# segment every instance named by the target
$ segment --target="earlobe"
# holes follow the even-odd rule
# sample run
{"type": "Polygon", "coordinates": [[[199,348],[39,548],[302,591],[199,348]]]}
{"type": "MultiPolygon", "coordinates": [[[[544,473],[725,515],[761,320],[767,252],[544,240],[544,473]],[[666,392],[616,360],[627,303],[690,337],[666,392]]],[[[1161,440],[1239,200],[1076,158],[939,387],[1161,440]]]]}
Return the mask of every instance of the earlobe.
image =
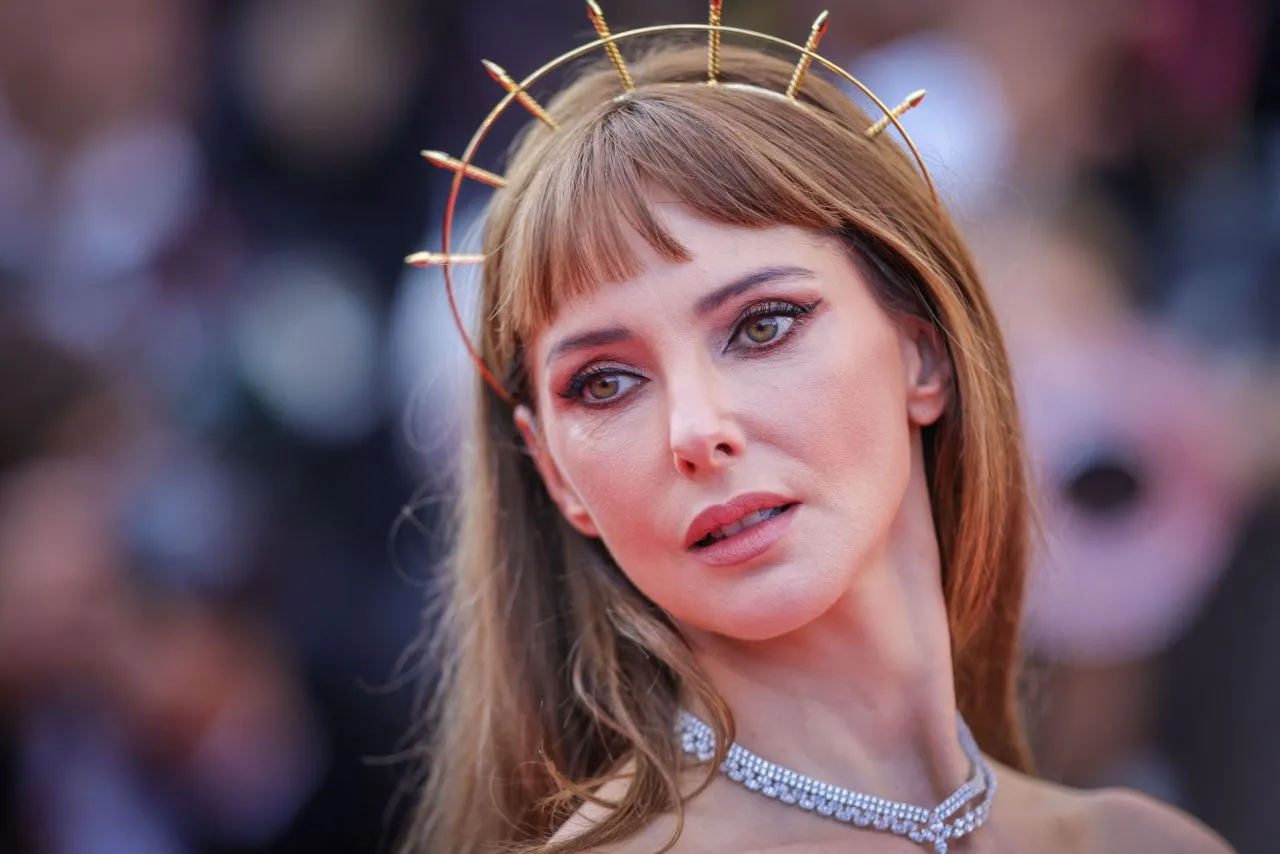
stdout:
{"type": "Polygon", "coordinates": [[[585,507],[570,484],[563,477],[558,466],[550,453],[544,438],[539,431],[536,417],[527,405],[518,405],[514,413],[514,420],[550,496],[568,522],[584,536],[598,537],[599,533],[585,507]]]}

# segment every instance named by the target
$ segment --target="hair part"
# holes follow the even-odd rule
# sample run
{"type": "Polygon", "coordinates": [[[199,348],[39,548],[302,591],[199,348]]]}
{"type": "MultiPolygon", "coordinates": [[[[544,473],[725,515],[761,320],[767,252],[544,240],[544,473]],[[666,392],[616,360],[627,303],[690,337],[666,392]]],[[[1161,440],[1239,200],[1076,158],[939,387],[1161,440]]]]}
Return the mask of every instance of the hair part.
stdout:
{"type": "MultiPolygon", "coordinates": [[[[534,125],[519,143],[486,222],[480,353],[518,401],[532,402],[523,360],[527,341],[563,307],[600,286],[639,274],[634,235],[671,262],[690,257],[654,212],[654,199],[670,200],[711,221],[746,227],[794,226],[841,236],[855,249],[882,304],[929,318],[949,350],[954,387],[947,413],[923,432],[931,502],[939,541],[958,704],[985,753],[1018,769],[1030,767],[1014,688],[1029,517],[1017,412],[1002,338],[963,241],[901,148],[863,136],[870,121],[838,88],[814,75],[807,81],[801,105],[734,88],[704,85],[704,48],[668,46],[630,64],[638,89],[620,98],[611,65],[587,71],[548,105],[562,125],[556,133],[534,125]]],[[[692,700],[711,711],[721,750],[706,770],[709,784],[734,734],[731,716],[666,615],[631,585],[600,543],[574,532],[552,503],[513,422],[511,409],[482,383],[474,440],[468,445],[454,552],[445,570],[444,610],[437,629],[443,669],[430,720],[429,777],[405,850],[582,852],[627,838],[664,810],[677,812],[677,839],[683,799],[677,779],[682,759],[674,725],[679,703],[692,700]],[[556,829],[626,762],[631,762],[632,782],[603,820],[571,838],[549,841],[556,829]]],[[[753,50],[724,48],[721,79],[783,91],[792,65],[753,50]]]]}

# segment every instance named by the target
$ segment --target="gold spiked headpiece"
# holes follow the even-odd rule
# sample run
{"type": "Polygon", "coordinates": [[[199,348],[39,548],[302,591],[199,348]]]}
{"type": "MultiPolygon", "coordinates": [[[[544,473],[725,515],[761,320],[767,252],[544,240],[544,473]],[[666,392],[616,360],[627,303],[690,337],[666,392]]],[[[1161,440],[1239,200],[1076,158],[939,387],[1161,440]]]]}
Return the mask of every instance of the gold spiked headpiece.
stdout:
{"type": "Polygon", "coordinates": [[[596,0],[586,0],[588,15],[599,39],[555,57],[518,83],[500,66],[488,60],[481,61],[487,71],[507,92],[480,125],[460,158],[435,151],[421,152],[428,161],[455,173],[446,207],[439,252],[418,252],[407,257],[406,262],[417,267],[441,267],[451,312],[468,351],[485,380],[503,400],[512,405],[516,402],[485,364],[474,345],[457,303],[452,278],[453,265],[483,265],[485,255],[450,253],[452,229],[463,178],[469,178],[499,189],[506,186],[505,178],[471,164],[478,148],[496,121],[515,100],[553,131],[560,127],[553,117],[530,95],[528,89],[557,68],[602,47],[616,69],[626,93],[637,88],[618,46],[624,41],[668,33],[707,32],[708,42],[708,85],[750,90],[796,102],[810,67],[815,62],[861,91],[884,115],[863,132],[868,139],[876,139],[891,123],[898,131],[917,164],[932,196],[938,201],[937,191],[918,150],[898,119],[921,102],[926,92],[918,89],[893,108],[888,107],[866,85],[834,63],[816,52],[827,27],[828,12],[818,15],[803,46],[766,33],[721,25],[723,0],[710,0],[709,23],[656,25],[612,33],[596,0]],[[747,84],[720,82],[720,41],[725,33],[789,49],[800,54],[786,91],[781,93],[747,84]]]}

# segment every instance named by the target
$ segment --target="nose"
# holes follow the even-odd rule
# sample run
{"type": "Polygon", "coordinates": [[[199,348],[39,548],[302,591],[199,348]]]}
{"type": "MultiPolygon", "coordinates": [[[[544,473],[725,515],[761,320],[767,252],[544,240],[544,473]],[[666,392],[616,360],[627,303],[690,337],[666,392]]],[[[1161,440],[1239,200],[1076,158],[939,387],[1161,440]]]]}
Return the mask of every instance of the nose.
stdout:
{"type": "Polygon", "coordinates": [[[745,436],[729,402],[730,396],[713,367],[700,370],[690,370],[669,383],[670,443],[677,472],[688,478],[722,469],[740,457],[745,449],[745,436]]]}

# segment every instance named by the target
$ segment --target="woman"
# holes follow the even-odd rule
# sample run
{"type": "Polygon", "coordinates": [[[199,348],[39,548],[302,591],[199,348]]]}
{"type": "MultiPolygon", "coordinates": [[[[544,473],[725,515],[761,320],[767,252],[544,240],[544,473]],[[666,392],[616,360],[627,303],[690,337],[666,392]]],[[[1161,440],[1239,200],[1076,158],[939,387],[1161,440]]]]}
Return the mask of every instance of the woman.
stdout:
{"type": "Polygon", "coordinates": [[[487,217],[479,358],[504,383],[478,400],[480,422],[462,480],[461,516],[440,639],[447,660],[432,722],[429,781],[405,848],[426,851],[646,852],[1003,851],[1228,851],[1224,843],[1187,817],[1131,793],[1076,794],[1032,780],[1017,707],[1015,662],[1028,526],[1017,418],[1002,341],[962,240],[908,160],[890,142],[865,137],[870,122],[834,85],[810,79],[798,104],[769,94],[787,89],[792,66],[748,49],[723,52],[720,82],[708,87],[706,51],[670,45],[629,66],[636,89],[621,95],[613,68],[589,69],[547,106],[560,129],[532,128],[518,147],[487,217]],[[921,805],[920,816],[874,799],[921,805]],[[777,764],[753,767],[743,749],[777,764]]]}

